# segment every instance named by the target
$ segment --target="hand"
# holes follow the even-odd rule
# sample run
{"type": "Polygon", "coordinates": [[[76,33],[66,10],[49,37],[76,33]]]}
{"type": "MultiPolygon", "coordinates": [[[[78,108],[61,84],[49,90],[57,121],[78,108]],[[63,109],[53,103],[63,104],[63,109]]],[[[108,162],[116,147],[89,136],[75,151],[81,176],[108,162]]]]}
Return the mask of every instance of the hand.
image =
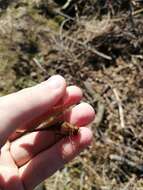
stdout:
{"type": "Polygon", "coordinates": [[[42,181],[51,175],[57,170],[64,166],[64,164],[68,162],[72,159],[81,151],[91,143],[92,135],[90,129],[84,127],[94,119],[95,114],[93,108],[86,103],[82,103],[76,106],[66,113],[64,116],[67,121],[73,124],[77,124],[78,126],[82,126],[80,129],[79,134],[70,138],[66,137],[61,138],[57,137],[54,131],[32,132],[18,138],[16,130],[20,128],[27,130],[31,128],[54,112],[53,108],[62,103],[67,106],[71,106],[78,103],[82,97],[82,92],[78,87],[74,86],[66,87],[66,82],[61,76],[57,75],[52,77],[48,80],[39,84],[34,87],[28,88],[18,92],[0,98],[0,148],[0,190],[31,190],[42,181]]]}

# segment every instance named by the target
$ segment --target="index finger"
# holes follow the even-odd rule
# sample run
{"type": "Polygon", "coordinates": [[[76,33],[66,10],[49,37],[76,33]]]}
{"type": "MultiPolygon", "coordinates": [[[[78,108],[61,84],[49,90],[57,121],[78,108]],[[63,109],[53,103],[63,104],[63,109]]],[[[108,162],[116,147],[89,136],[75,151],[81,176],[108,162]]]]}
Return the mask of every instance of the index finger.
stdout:
{"type": "Polygon", "coordinates": [[[52,77],[46,81],[33,87],[28,88],[12,94],[1,98],[0,101],[0,122],[1,120],[0,129],[0,146],[2,146],[6,141],[9,136],[13,133],[17,127],[18,129],[21,125],[25,124],[31,120],[35,117],[37,117],[43,113],[46,112],[52,108],[63,96],[65,92],[66,88],[66,83],[63,77],[62,77],[58,75],[52,77]]]}

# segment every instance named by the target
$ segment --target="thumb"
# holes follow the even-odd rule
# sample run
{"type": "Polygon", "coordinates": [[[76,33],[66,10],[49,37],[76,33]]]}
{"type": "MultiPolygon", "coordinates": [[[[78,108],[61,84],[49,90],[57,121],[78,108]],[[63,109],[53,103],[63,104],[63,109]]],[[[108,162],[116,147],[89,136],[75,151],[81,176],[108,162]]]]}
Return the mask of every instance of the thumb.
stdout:
{"type": "Polygon", "coordinates": [[[46,81],[33,87],[28,88],[12,94],[5,96],[0,99],[0,146],[2,146],[8,138],[12,132],[14,132],[16,128],[20,127],[21,126],[25,123],[37,117],[43,113],[46,112],[52,108],[52,106],[56,105],[59,100],[63,97],[66,89],[66,83],[63,77],[59,76],[60,75],[55,75],[46,81]]]}

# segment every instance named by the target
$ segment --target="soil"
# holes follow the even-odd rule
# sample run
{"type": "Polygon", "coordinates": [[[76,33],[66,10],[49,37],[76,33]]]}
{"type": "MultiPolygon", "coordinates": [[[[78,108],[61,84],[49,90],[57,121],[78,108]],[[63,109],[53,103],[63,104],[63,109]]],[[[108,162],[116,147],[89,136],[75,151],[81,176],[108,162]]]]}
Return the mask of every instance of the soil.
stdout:
{"type": "Polygon", "coordinates": [[[84,99],[94,106],[97,116],[92,126],[94,137],[93,143],[89,149],[85,151],[77,158],[63,169],[47,180],[45,184],[47,190],[105,190],[118,190],[122,189],[133,190],[139,190],[143,189],[143,127],[143,2],[138,0],[98,0],[80,0],[76,1],[72,0],[65,5],[66,1],[60,1],[30,0],[13,1],[7,0],[0,0],[0,96],[5,95],[36,84],[48,78],[54,74],[60,74],[65,77],[69,85],[74,84],[80,86],[84,92],[84,99]]]}

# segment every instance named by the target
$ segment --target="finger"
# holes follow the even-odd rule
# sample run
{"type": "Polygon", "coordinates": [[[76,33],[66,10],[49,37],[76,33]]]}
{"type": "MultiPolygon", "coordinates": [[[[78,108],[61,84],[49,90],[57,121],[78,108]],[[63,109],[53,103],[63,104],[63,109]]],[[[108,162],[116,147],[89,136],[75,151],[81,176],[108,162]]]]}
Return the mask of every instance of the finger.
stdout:
{"type": "Polygon", "coordinates": [[[28,88],[13,94],[7,96],[0,99],[0,114],[1,118],[0,135],[0,145],[2,145],[6,140],[11,133],[17,128],[36,117],[37,117],[43,113],[48,111],[53,106],[64,96],[66,85],[64,78],[58,75],[52,77],[48,80],[47,81],[35,86],[35,87],[28,88]]]}
{"type": "Polygon", "coordinates": [[[0,190],[24,190],[23,186],[20,179],[19,178],[18,174],[18,170],[17,170],[14,168],[9,167],[5,165],[6,166],[0,166],[0,190]]]}
{"type": "Polygon", "coordinates": [[[66,108],[71,106],[80,102],[83,96],[82,90],[80,88],[76,86],[69,86],[66,88],[66,92],[64,97],[63,98],[62,102],[64,107],[66,107],[66,108]]]}
{"type": "Polygon", "coordinates": [[[83,126],[87,125],[94,120],[95,116],[95,112],[93,108],[87,103],[83,103],[85,102],[81,103],[73,108],[73,109],[66,112],[64,116],[65,119],[66,117],[66,121],[67,121],[78,126],[83,126]]]}
{"type": "Polygon", "coordinates": [[[23,187],[23,186],[20,179],[18,174],[18,170],[16,166],[15,167],[15,163],[12,158],[9,151],[9,145],[10,145],[8,141],[1,149],[0,156],[0,189],[3,190],[24,190],[23,187]]]}
{"type": "MultiPolygon", "coordinates": [[[[12,142],[10,150],[13,157],[18,166],[22,166],[24,164],[40,152],[51,146],[57,142],[60,138],[54,131],[46,131],[48,132],[42,131],[44,132],[34,132],[26,135],[20,138],[13,142],[12,142]]],[[[92,121],[93,121],[95,114],[93,109],[90,105],[85,103],[81,103],[73,108],[67,115],[68,117],[64,119],[67,120],[71,123],[78,124],[78,126],[83,126],[88,124],[92,121]],[[71,115],[71,117],[68,116],[71,115]]]]}
{"type": "MultiPolygon", "coordinates": [[[[61,114],[62,110],[67,108],[75,104],[79,103],[82,98],[82,92],[80,88],[76,86],[70,86],[66,88],[66,90],[65,94],[61,100],[55,105],[57,106],[52,107],[50,111],[43,113],[34,118],[21,127],[22,130],[26,130],[33,129],[36,127],[45,120],[49,117],[55,114],[61,114]]],[[[15,132],[10,136],[9,140],[12,141],[16,139],[21,136],[21,135],[15,132]]]]}
{"type": "Polygon", "coordinates": [[[82,127],[78,135],[73,137],[70,140],[69,137],[63,139],[55,145],[49,149],[41,153],[35,157],[25,165],[21,167],[19,171],[20,177],[24,184],[25,188],[25,189],[29,190],[32,189],[41,182],[45,179],[51,175],[57,170],[64,166],[64,164],[68,162],[74,158],[81,151],[90,144],[92,139],[92,135],[91,131],[87,128],[82,127]]]}

